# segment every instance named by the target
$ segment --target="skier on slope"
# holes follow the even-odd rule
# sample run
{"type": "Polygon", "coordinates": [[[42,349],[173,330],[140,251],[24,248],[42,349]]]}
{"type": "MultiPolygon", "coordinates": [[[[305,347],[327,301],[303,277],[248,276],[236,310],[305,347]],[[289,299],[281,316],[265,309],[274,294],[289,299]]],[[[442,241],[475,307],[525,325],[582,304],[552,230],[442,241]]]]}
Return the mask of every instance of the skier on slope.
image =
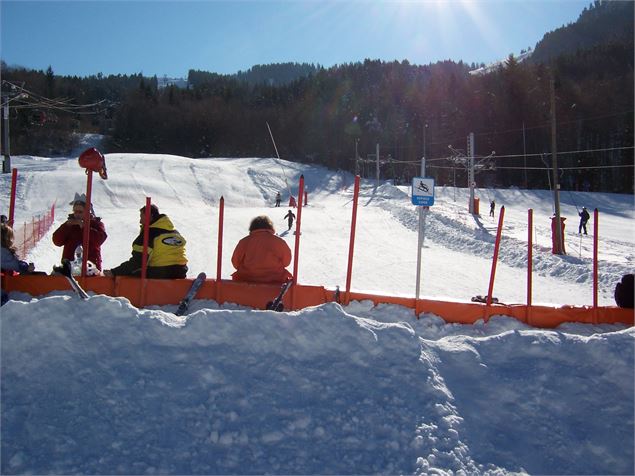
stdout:
{"type": "Polygon", "coordinates": [[[288,219],[288,229],[290,230],[292,228],[295,217],[295,215],[290,209],[287,214],[286,214],[284,218],[288,219]]]}
{"type": "Polygon", "coordinates": [[[492,200],[490,202],[490,211],[489,213],[490,217],[494,217],[495,207],[495,202],[496,201],[492,200]]]}
{"type": "Polygon", "coordinates": [[[581,212],[579,212],[580,219],[579,230],[579,235],[584,229],[584,234],[587,235],[587,230],[586,225],[590,218],[590,216],[586,208],[587,207],[583,207],[581,212]]]}
{"type": "Polygon", "coordinates": [[[277,192],[275,202],[275,207],[280,207],[281,201],[281,196],[280,192],[277,192]]]}

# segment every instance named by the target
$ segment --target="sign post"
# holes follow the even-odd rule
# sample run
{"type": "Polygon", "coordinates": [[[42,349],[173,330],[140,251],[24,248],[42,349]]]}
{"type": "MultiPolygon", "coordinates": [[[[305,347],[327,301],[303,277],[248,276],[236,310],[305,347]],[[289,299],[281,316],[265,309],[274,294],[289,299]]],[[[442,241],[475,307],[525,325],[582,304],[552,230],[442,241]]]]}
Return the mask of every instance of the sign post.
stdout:
{"type": "MultiPolygon", "coordinates": [[[[425,237],[425,220],[429,207],[434,204],[434,179],[426,177],[414,177],[412,183],[412,203],[419,207],[419,222],[418,241],[417,262],[416,285],[416,298],[418,301],[420,294],[421,268],[421,258],[423,245],[425,237]]],[[[425,163],[423,158],[422,163],[422,173],[425,173],[425,163]]]]}

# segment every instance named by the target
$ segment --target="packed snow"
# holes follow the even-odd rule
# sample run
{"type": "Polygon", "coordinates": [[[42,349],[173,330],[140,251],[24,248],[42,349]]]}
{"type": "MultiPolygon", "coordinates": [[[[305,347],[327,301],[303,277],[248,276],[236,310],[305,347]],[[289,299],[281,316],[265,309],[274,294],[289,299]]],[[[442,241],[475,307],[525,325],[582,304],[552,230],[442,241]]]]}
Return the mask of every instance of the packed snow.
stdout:
{"type": "MultiPolygon", "coordinates": [[[[94,294],[83,302],[67,291],[41,296],[12,293],[1,314],[1,472],[9,474],[634,474],[635,330],[619,325],[564,324],[553,330],[532,329],[511,318],[497,317],[470,326],[449,324],[428,313],[417,320],[410,309],[358,301],[344,307],[334,303],[292,312],[277,313],[196,299],[185,317],[174,316],[175,305],[137,309],[126,299],[94,294]]],[[[303,210],[298,281],[332,288],[345,285],[354,179],[347,173],[267,158],[192,159],[166,155],[108,154],[108,180],[93,179],[93,199],[96,212],[104,220],[109,236],[101,250],[106,269],[128,258],[138,227],[139,209],[149,195],[188,240],[189,276],[215,270],[219,198],[225,197],[223,279],[231,275],[231,252],[255,215],[267,213],[293,250],[295,236],[286,230],[285,208],[272,208],[276,191],[297,193],[299,175],[304,174],[309,202],[303,210]]],[[[633,196],[561,191],[568,256],[551,255],[550,221],[552,196],[549,191],[479,189],[481,217],[467,213],[468,190],[437,187],[435,203],[427,217],[422,279],[422,297],[462,300],[486,293],[500,204],[506,209],[494,294],[503,302],[526,302],[527,208],[534,208],[534,303],[586,305],[592,302],[592,236],[577,235],[577,207],[599,208],[600,305],[613,305],[613,288],[621,275],[634,270],[633,196]],[[487,217],[490,199],[497,201],[496,218],[487,217]]],[[[359,204],[352,289],[413,297],[415,288],[418,215],[406,188],[364,179],[359,204]]],[[[52,245],[50,233],[64,221],[74,194],[85,190],[86,176],[75,158],[20,157],[11,158],[19,171],[16,226],[57,202],[56,224],[26,258],[47,272],[60,260],[61,250],[52,245]]],[[[8,210],[10,175],[0,176],[0,208],[8,210]]]]}

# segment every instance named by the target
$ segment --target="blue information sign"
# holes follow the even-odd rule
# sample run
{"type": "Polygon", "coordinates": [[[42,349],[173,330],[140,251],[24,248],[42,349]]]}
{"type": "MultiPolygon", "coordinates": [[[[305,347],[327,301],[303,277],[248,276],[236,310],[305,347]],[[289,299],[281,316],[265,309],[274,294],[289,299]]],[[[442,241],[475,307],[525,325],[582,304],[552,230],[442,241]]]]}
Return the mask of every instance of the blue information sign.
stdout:
{"type": "Polygon", "coordinates": [[[412,204],[419,206],[432,206],[434,203],[434,178],[424,177],[414,177],[412,183],[412,204]]]}

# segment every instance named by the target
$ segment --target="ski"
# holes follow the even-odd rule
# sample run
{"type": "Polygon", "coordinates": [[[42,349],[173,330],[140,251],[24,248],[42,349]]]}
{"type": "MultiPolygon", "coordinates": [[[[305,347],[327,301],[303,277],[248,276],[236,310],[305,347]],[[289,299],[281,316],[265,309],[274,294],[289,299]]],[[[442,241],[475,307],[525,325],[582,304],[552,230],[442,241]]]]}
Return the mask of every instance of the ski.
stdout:
{"type": "Polygon", "coordinates": [[[289,289],[293,283],[293,279],[289,279],[282,285],[279,293],[277,297],[273,301],[269,301],[266,306],[266,310],[272,310],[278,312],[282,312],[284,309],[283,303],[282,301],[286,293],[289,289]]]}
{"type": "Polygon", "coordinates": [[[193,282],[190,288],[185,296],[181,301],[174,315],[181,316],[187,311],[192,300],[206,279],[206,275],[204,272],[200,272],[193,282]]]}
{"type": "MultiPolygon", "coordinates": [[[[471,297],[471,301],[474,302],[487,303],[487,296],[479,295],[471,297]]],[[[493,296],[490,303],[495,304],[499,303],[499,302],[498,298],[494,297],[493,296]]]]}
{"type": "Polygon", "coordinates": [[[67,260],[62,260],[62,266],[55,266],[54,271],[62,275],[66,278],[74,292],[82,299],[88,299],[89,296],[83,288],[79,284],[72,274],[71,261],[67,260]]]}

